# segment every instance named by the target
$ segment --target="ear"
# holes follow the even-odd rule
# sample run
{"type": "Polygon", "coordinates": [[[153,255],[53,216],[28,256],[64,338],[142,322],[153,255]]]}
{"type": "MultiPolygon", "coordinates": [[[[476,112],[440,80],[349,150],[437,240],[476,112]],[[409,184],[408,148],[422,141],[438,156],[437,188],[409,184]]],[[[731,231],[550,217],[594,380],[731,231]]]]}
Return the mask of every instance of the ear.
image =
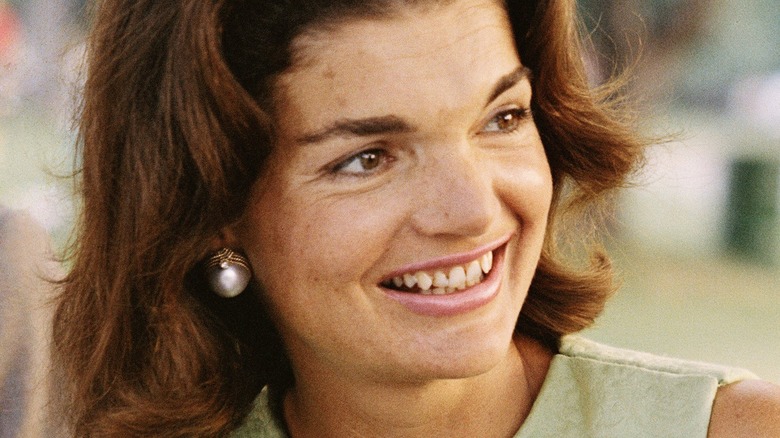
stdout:
{"type": "Polygon", "coordinates": [[[210,251],[215,252],[223,248],[232,248],[234,249],[238,247],[239,240],[238,240],[234,225],[223,227],[215,237],[213,237],[209,245],[210,251]]]}

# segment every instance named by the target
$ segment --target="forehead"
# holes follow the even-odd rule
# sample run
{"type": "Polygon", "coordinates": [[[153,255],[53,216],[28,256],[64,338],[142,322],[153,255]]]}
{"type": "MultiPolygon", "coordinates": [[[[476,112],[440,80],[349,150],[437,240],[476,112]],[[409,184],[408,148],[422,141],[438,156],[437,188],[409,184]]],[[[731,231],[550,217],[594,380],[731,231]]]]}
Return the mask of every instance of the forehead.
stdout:
{"type": "Polygon", "coordinates": [[[321,123],[337,109],[344,118],[388,113],[430,100],[437,102],[443,108],[462,104],[456,101],[470,92],[480,93],[491,87],[496,79],[514,70],[520,64],[505,11],[501,3],[491,0],[460,0],[444,4],[402,7],[383,17],[345,20],[336,24],[314,28],[296,39],[293,46],[293,66],[280,76],[274,88],[275,106],[283,111],[304,109],[313,107],[318,110],[299,115],[302,121],[314,125],[321,123]]]}
{"type": "Polygon", "coordinates": [[[304,66],[317,60],[317,55],[322,53],[323,49],[328,49],[340,44],[353,48],[361,46],[365,39],[361,40],[349,37],[358,36],[363,38],[375,33],[379,38],[370,40],[368,44],[384,51],[394,48],[404,51],[407,56],[409,48],[397,45],[404,39],[390,33],[382,34],[381,30],[388,31],[401,28],[403,34],[437,39],[445,44],[447,39],[460,38],[463,30],[467,33],[477,29],[469,29],[470,25],[508,24],[505,7],[500,0],[490,0],[410,1],[386,1],[381,8],[358,10],[351,14],[347,13],[319,24],[314,24],[302,32],[292,43],[293,66],[304,66]]]}

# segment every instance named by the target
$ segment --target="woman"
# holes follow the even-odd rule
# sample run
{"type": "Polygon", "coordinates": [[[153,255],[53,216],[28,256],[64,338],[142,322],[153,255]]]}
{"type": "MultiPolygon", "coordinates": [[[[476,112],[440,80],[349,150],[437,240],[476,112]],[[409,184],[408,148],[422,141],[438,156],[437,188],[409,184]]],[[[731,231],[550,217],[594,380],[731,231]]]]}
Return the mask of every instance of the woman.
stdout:
{"type": "Polygon", "coordinates": [[[573,1],[501,2],[490,0],[420,1],[162,1],[104,1],[95,19],[83,113],[83,214],[71,273],[64,285],[55,324],[56,355],[70,378],[71,416],[76,436],[535,436],[707,434],[718,437],[751,432],[777,433],[778,390],[743,378],[738,372],[628,354],[564,337],[590,325],[612,290],[609,263],[593,244],[580,241],[589,230],[580,220],[575,227],[562,227],[565,214],[585,211],[622,183],[641,157],[642,143],[616,112],[616,99],[597,99],[587,86],[577,44],[573,1]],[[560,254],[557,234],[572,230],[594,262],[582,270],[570,268],[560,254]],[[637,384],[646,385],[646,395],[636,396],[637,384]],[[621,414],[614,404],[635,407],[621,414]]]}

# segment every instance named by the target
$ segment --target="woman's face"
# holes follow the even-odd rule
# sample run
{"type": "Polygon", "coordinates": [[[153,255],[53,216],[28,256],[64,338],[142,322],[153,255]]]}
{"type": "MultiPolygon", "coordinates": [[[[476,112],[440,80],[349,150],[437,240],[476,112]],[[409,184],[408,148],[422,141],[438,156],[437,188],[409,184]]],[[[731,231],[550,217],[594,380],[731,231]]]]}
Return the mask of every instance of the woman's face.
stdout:
{"type": "Polygon", "coordinates": [[[529,111],[532,87],[514,47],[508,21],[498,1],[464,0],[426,9],[416,7],[380,20],[354,20],[298,38],[294,66],[281,77],[275,89],[277,144],[254,190],[248,211],[236,231],[237,243],[249,256],[257,279],[297,371],[387,381],[417,381],[478,375],[497,365],[509,352],[513,330],[538,261],[551,199],[551,175],[540,138],[529,111]]]}

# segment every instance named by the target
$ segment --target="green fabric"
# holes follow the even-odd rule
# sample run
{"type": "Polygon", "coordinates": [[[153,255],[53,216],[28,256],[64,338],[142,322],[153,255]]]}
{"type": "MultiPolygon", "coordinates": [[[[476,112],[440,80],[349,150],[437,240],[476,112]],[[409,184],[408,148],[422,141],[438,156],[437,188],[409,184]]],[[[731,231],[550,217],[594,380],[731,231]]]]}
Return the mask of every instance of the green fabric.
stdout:
{"type": "Polygon", "coordinates": [[[713,400],[718,387],[755,376],[743,370],[662,357],[604,346],[580,337],[567,337],[562,341],[559,354],[554,357],[540,393],[528,417],[514,438],[543,437],[683,437],[687,438],[706,437],[713,400]]]}
{"type": "Polygon", "coordinates": [[[243,425],[238,429],[231,433],[230,438],[288,438],[281,425],[275,419],[270,408],[268,389],[266,386],[261,392],[255,400],[253,409],[247,417],[243,425]]]}
{"type": "MultiPolygon", "coordinates": [[[[604,346],[577,336],[569,336],[562,339],[558,354],[554,356],[544,383],[528,417],[514,438],[565,437],[665,437],[706,437],[712,404],[718,387],[755,376],[744,370],[662,357],[604,346]]],[[[269,407],[267,390],[263,390],[255,402],[255,407],[243,426],[232,434],[232,438],[287,438],[282,429],[272,416],[269,407]]]]}

